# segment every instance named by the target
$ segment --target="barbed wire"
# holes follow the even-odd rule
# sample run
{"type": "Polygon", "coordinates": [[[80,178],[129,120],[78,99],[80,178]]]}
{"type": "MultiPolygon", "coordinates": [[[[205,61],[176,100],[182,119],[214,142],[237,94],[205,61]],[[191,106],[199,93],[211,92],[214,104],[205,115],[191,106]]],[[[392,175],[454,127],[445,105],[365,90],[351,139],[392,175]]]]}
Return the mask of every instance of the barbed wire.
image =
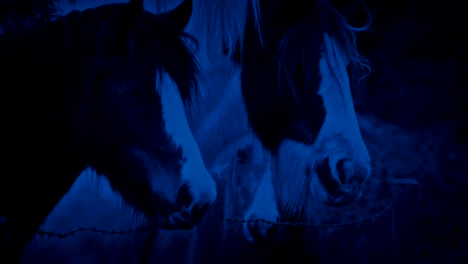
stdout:
{"type": "Polygon", "coordinates": [[[361,223],[366,221],[373,220],[385,214],[388,210],[392,208],[392,204],[390,204],[381,211],[369,217],[338,224],[324,224],[320,225],[307,223],[297,222],[273,222],[268,220],[262,219],[251,219],[229,218],[225,218],[225,221],[230,222],[241,224],[248,223],[266,223],[271,225],[290,226],[305,226],[319,228],[333,228],[351,225],[361,223]]]}
{"type": "Polygon", "coordinates": [[[99,233],[106,235],[119,235],[117,234],[123,235],[132,233],[145,230],[151,230],[155,227],[153,226],[144,224],[132,229],[112,230],[99,229],[95,227],[89,227],[81,226],[77,229],[72,230],[65,232],[48,231],[40,230],[36,232],[36,235],[45,236],[46,236],[50,239],[52,237],[56,237],[60,239],[64,239],[74,235],[79,232],[89,231],[99,233]]]}
{"type": "MultiPolygon", "coordinates": [[[[378,218],[385,214],[388,210],[392,208],[392,204],[390,204],[381,211],[369,217],[338,224],[325,224],[319,225],[307,223],[297,222],[273,222],[268,220],[262,219],[247,219],[233,218],[229,217],[224,219],[224,221],[236,223],[240,224],[249,223],[264,223],[273,225],[288,226],[305,226],[319,228],[333,228],[351,225],[360,223],[378,218]]],[[[88,231],[99,233],[106,235],[122,235],[129,234],[140,231],[148,230],[152,230],[155,226],[144,224],[132,229],[112,230],[99,229],[95,227],[88,227],[82,226],[77,229],[72,230],[65,232],[46,231],[42,230],[37,231],[36,234],[42,236],[46,236],[50,239],[52,237],[56,237],[60,239],[64,239],[73,236],[77,233],[81,232],[88,231]]]]}

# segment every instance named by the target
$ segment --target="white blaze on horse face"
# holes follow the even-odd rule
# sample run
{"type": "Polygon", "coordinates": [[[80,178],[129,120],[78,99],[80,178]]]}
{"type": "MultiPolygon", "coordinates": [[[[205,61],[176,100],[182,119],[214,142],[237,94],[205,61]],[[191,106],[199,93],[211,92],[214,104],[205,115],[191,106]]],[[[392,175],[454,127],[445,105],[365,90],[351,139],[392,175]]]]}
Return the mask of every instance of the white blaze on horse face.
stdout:
{"type": "MultiPolygon", "coordinates": [[[[320,61],[319,66],[322,79],[318,93],[322,96],[327,114],[323,125],[316,141],[316,144],[328,151],[332,151],[334,155],[330,157],[330,164],[335,164],[338,159],[352,159],[364,164],[368,165],[370,161],[369,155],[362,138],[357,119],[352,98],[348,74],[345,67],[349,64],[349,60],[343,50],[326,34],[324,34],[324,43],[326,52],[324,52],[320,61]]],[[[333,175],[337,175],[337,171],[332,171],[333,175]]]]}
{"type": "MultiPolygon", "coordinates": [[[[328,157],[331,177],[336,181],[341,183],[341,190],[351,194],[355,193],[357,188],[356,184],[350,184],[354,179],[358,179],[363,183],[370,173],[370,157],[361,136],[351,94],[349,79],[346,68],[349,63],[349,59],[343,50],[326,34],[324,34],[324,50],[319,63],[320,73],[322,78],[318,93],[323,99],[326,112],[325,121],[316,140],[315,145],[318,151],[319,163],[328,157]],[[347,178],[344,180],[339,178],[339,174],[344,174],[343,177],[353,177],[353,179],[347,178]],[[338,171],[339,165],[339,161],[342,161],[343,171],[338,171]]],[[[323,192],[323,186],[318,184],[317,178],[310,184],[314,194],[323,199],[328,195],[323,192]]]]}
{"type": "MultiPolygon", "coordinates": [[[[211,204],[216,199],[216,188],[215,183],[206,169],[199,149],[190,129],[187,118],[185,107],[174,81],[166,74],[164,74],[160,85],[157,77],[156,86],[161,98],[162,110],[162,114],[165,125],[166,132],[177,146],[182,148],[184,156],[186,160],[182,165],[181,176],[181,184],[186,184],[189,188],[194,202],[201,202],[211,204]]],[[[158,188],[159,183],[154,181],[153,190],[158,188]]]]}
{"type": "Polygon", "coordinates": [[[278,156],[279,163],[275,182],[281,205],[286,207],[288,212],[295,212],[305,209],[307,215],[314,214],[310,210],[310,192],[314,198],[323,202],[332,200],[343,205],[347,202],[351,202],[360,196],[360,187],[370,174],[370,157],[361,136],[352,99],[349,80],[346,68],[349,62],[347,55],[328,35],[324,34],[324,43],[322,55],[319,64],[321,79],[318,94],[322,96],[326,115],[324,122],[313,145],[309,146],[292,140],[284,140],[280,146],[278,156]],[[330,191],[320,180],[316,171],[319,165],[327,159],[330,173],[321,175],[327,178],[331,177],[339,186],[339,190],[345,192],[345,196],[332,198],[330,191]],[[310,191],[306,189],[310,185],[310,191]]]}

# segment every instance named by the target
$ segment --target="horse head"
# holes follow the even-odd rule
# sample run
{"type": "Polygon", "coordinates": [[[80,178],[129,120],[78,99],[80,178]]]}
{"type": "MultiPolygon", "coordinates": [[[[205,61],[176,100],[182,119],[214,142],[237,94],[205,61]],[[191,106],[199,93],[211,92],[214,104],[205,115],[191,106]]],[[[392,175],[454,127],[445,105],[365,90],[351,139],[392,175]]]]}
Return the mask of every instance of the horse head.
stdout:
{"type": "MultiPolygon", "coordinates": [[[[206,170],[197,145],[188,125],[185,108],[196,91],[195,77],[197,70],[191,54],[184,44],[184,36],[182,32],[191,14],[191,1],[186,1],[175,9],[163,14],[154,15],[143,10],[142,0],[135,0],[125,5],[119,4],[101,6],[92,10],[85,10],[82,14],[114,14],[98,27],[98,46],[95,61],[88,71],[88,77],[85,81],[87,91],[78,93],[77,131],[76,135],[79,149],[87,163],[96,169],[97,173],[108,177],[111,185],[121,193],[124,198],[143,210],[147,214],[158,218],[162,228],[190,228],[199,222],[207,208],[215,200],[216,192],[214,181],[206,170]]],[[[89,31],[87,23],[81,26],[89,31]]]]}
{"type": "Polygon", "coordinates": [[[328,4],[323,1],[312,1],[308,6],[299,1],[278,1],[261,2],[262,14],[260,24],[260,34],[255,33],[252,25],[246,28],[245,50],[243,60],[242,89],[249,116],[249,120],[263,144],[276,155],[277,166],[274,181],[277,199],[284,217],[295,215],[308,215],[313,212],[309,209],[312,197],[329,206],[342,206],[354,202],[360,197],[362,188],[370,174],[370,158],[360,133],[352,99],[351,88],[353,77],[347,70],[357,70],[363,63],[356,50],[353,32],[340,15],[328,4]]]}

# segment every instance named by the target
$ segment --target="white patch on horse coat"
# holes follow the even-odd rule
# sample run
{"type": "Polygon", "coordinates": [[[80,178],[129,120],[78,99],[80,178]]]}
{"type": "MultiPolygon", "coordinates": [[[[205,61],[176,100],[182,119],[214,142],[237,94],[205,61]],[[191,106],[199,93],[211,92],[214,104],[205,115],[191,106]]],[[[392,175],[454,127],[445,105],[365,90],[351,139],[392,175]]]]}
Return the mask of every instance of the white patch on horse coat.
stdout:
{"type": "MultiPolygon", "coordinates": [[[[206,169],[197,143],[194,138],[188,123],[185,107],[175,83],[167,74],[164,74],[161,79],[157,76],[156,87],[160,95],[162,107],[162,114],[165,124],[165,128],[168,134],[176,145],[181,147],[183,151],[183,155],[186,160],[183,162],[181,174],[183,183],[187,184],[192,191],[192,195],[202,195],[199,197],[191,197],[197,200],[201,200],[210,203],[214,202],[216,195],[216,186],[211,176],[206,169]]],[[[154,182],[153,188],[160,184],[159,182],[154,182]]]]}
{"type": "Polygon", "coordinates": [[[135,209],[127,204],[119,193],[113,190],[107,178],[99,175],[91,167],[87,167],[78,177],[70,189],[64,196],[49,215],[40,229],[45,231],[62,232],[79,229],[81,227],[94,227],[105,230],[115,230],[130,229],[147,223],[145,216],[141,211],[135,209]],[[75,199],[75,197],[80,197],[80,199],[75,199]]]}
{"type": "MultiPolygon", "coordinates": [[[[247,211],[244,218],[246,220],[258,220],[256,219],[266,220],[270,222],[275,223],[280,217],[276,202],[275,192],[273,186],[272,178],[274,171],[274,164],[270,162],[266,162],[266,169],[264,173],[259,186],[255,193],[255,196],[253,202],[247,211]]],[[[263,223],[257,223],[259,226],[259,231],[262,236],[266,236],[269,228],[271,227],[271,224],[263,223]]],[[[255,242],[255,240],[248,229],[248,223],[244,223],[243,226],[244,237],[251,242],[255,242]]]]}
{"type": "MultiPolygon", "coordinates": [[[[324,124],[317,139],[317,144],[327,152],[332,151],[333,156],[329,155],[330,159],[330,164],[335,164],[339,159],[350,158],[369,164],[370,158],[361,135],[352,98],[348,75],[346,69],[349,61],[341,48],[326,34],[324,34],[324,41],[326,52],[319,62],[319,66],[322,79],[318,93],[323,97],[325,108],[327,113],[324,124]],[[336,148],[342,148],[336,152],[336,148]],[[341,93],[338,97],[336,93],[341,93]]],[[[336,171],[336,166],[332,166],[333,175],[339,175],[336,171]]]]}
{"type": "Polygon", "coordinates": [[[253,134],[248,122],[246,108],[242,96],[240,80],[240,69],[226,63],[226,66],[220,66],[212,70],[204,69],[205,77],[200,83],[200,92],[196,106],[191,109],[190,120],[190,124],[208,170],[212,173],[221,173],[229,164],[239,149],[244,148],[249,145],[254,141],[253,134]]]}
{"type": "MultiPolygon", "coordinates": [[[[130,230],[147,225],[148,221],[142,212],[127,204],[119,193],[113,190],[107,178],[99,175],[91,167],[87,167],[82,172],[69,190],[54,208],[40,228],[41,231],[65,234],[72,231],[80,230],[80,228],[93,228],[109,232],[116,231],[130,230]]],[[[27,246],[21,263],[99,263],[103,255],[108,263],[135,263],[141,254],[144,238],[151,234],[143,231],[126,233],[121,235],[105,235],[94,231],[87,230],[74,233],[65,238],[35,234],[27,246]]]]}
{"type": "MultiPolygon", "coordinates": [[[[219,58],[208,62],[202,60],[201,71],[203,75],[200,80],[199,93],[196,103],[190,111],[189,120],[194,136],[198,144],[207,168],[211,173],[221,177],[225,184],[221,187],[226,189],[223,205],[224,217],[231,217],[247,219],[249,217],[255,217],[275,222],[279,214],[276,204],[273,187],[267,166],[271,166],[274,162],[270,152],[265,150],[249,124],[247,112],[241,89],[241,69],[226,58],[219,58]],[[233,165],[233,160],[239,150],[253,148],[252,156],[246,168],[238,175],[232,175],[230,169],[233,165]],[[248,194],[239,192],[241,190],[248,190],[248,194]],[[232,179],[228,180],[235,176],[238,180],[232,179]]],[[[258,229],[261,234],[265,235],[271,226],[260,223],[258,229]]],[[[246,229],[245,238],[253,240],[250,232],[246,229]]],[[[202,230],[207,227],[196,228],[202,230]]]]}

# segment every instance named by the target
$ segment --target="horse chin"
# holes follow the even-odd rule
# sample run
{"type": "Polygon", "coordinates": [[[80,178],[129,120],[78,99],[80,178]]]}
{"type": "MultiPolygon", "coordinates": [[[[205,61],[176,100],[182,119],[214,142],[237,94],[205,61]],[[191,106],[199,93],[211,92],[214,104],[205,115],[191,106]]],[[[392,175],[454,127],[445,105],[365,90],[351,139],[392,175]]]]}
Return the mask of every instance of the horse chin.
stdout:
{"type": "Polygon", "coordinates": [[[322,202],[325,205],[329,207],[334,207],[338,208],[343,207],[352,203],[356,201],[358,199],[356,198],[352,198],[352,196],[348,194],[346,194],[342,197],[337,198],[332,196],[328,197],[328,199],[322,202]]]}
{"type": "Polygon", "coordinates": [[[349,192],[339,191],[333,194],[329,193],[324,187],[320,181],[317,174],[314,173],[310,182],[310,189],[313,198],[326,206],[331,207],[337,207],[335,208],[343,207],[352,203],[358,200],[362,193],[360,189],[356,190],[357,191],[349,192]]]}
{"type": "Polygon", "coordinates": [[[160,217],[158,220],[158,225],[161,229],[166,230],[188,230],[193,228],[197,223],[189,222],[188,222],[182,217],[180,213],[174,213],[174,214],[168,217],[160,217]]]}

